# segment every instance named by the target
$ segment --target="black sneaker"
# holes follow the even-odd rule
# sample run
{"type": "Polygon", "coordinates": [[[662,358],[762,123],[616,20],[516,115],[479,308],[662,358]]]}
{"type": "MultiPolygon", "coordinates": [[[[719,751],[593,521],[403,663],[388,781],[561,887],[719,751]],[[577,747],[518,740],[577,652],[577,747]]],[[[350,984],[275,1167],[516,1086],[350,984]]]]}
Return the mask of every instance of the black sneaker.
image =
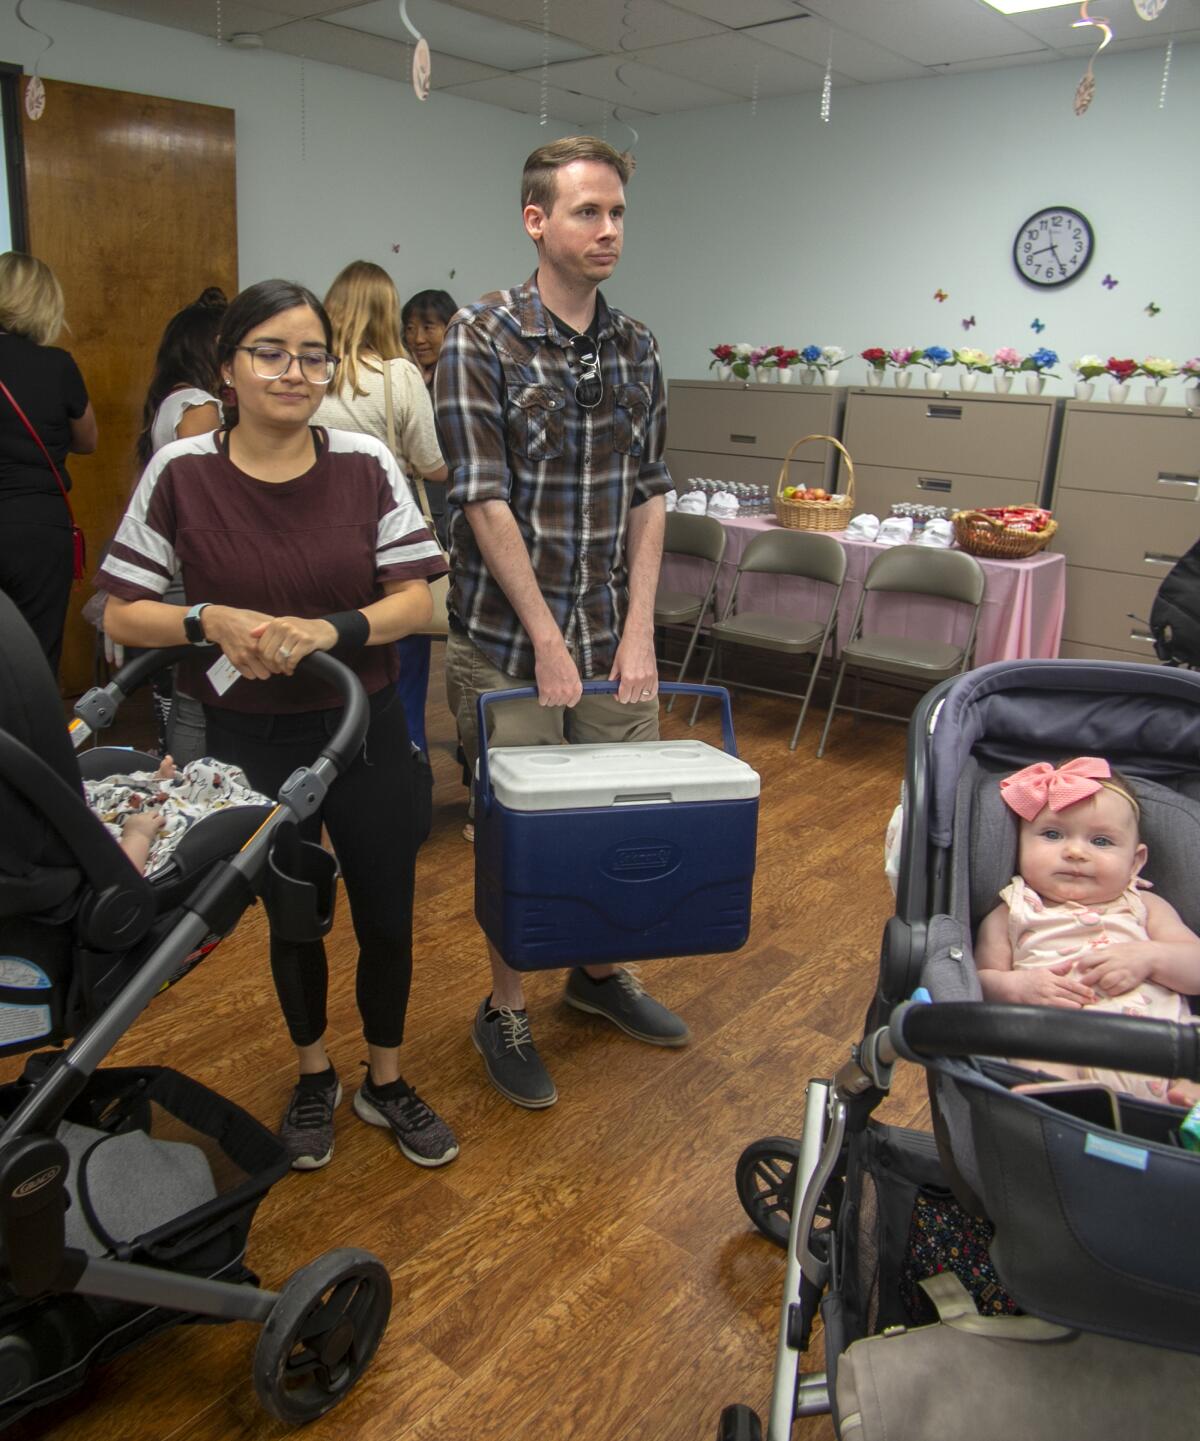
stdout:
{"type": "Polygon", "coordinates": [[[354,1099],[353,1108],[359,1118],[371,1125],[390,1129],[404,1155],[416,1164],[427,1167],[437,1167],[448,1163],[458,1155],[459,1147],[452,1130],[402,1078],[375,1089],[369,1071],[354,1099]]]}
{"type": "Polygon", "coordinates": [[[611,976],[599,982],[594,981],[583,968],[572,969],[566,984],[564,998],[567,1004],[581,1011],[606,1018],[632,1037],[647,1043],[667,1047],[679,1047],[688,1043],[690,1032],[682,1018],[648,995],[638,976],[631,968],[619,966],[611,976]]]}
{"type": "Polygon", "coordinates": [[[532,1109],[546,1108],[554,1104],[558,1097],[556,1086],[542,1063],[532,1040],[527,1013],[504,1007],[492,1008],[486,999],[479,1007],[472,1030],[472,1041],[482,1057],[489,1078],[494,1087],[515,1104],[532,1109]]]}
{"type": "Polygon", "coordinates": [[[342,1086],[330,1068],[331,1080],[325,1084],[314,1084],[304,1076],[294,1090],[279,1128],[278,1134],[290,1157],[292,1169],[313,1170],[324,1167],[332,1158],[334,1146],[333,1114],[342,1097],[342,1086]]]}

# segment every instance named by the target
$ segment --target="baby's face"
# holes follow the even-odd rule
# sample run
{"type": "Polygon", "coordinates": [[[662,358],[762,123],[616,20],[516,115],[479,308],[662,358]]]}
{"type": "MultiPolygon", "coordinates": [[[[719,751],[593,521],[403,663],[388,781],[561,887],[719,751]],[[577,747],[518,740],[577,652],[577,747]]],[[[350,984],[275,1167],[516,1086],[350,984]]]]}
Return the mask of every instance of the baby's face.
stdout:
{"type": "Polygon", "coordinates": [[[1032,821],[1021,822],[1018,867],[1023,880],[1043,899],[1060,903],[1103,904],[1116,899],[1146,863],[1147,848],[1138,841],[1136,815],[1128,800],[1104,787],[1093,796],[1055,813],[1047,807],[1032,821]]]}

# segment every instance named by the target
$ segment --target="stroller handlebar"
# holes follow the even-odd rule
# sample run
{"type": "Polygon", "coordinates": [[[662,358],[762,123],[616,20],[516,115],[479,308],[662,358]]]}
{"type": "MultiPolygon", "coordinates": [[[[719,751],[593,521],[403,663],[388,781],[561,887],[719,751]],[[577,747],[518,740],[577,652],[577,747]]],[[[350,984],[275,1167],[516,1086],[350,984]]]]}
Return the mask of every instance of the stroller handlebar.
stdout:
{"type": "MultiPolygon", "coordinates": [[[[121,702],[155,673],[182,660],[195,658],[196,650],[191,645],[149,650],[140,653],[121,666],[105,687],[95,687],[84,695],[75,706],[76,725],[72,736],[77,747],[86,736],[110,727],[121,702]]],[[[339,692],[344,709],[338,727],[321,752],[319,758],[329,761],[340,775],[361,746],[369,721],[369,704],[358,677],[348,666],[327,652],[313,652],[300,662],[298,668],[333,687],[339,692]]]]}
{"type": "Polygon", "coordinates": [[[1042,1061],[1119,1070],[1158,1077],[1200,1081],[1200,1026],[1103,1013],[1066,1010],[1062,1008],[965,1002],[931,1004],[909,1001],[897,1008],[886,1031],[896,1054],[918,1063],[931,1058],[981,1056],[1031,1062],[1042,1061]]]}

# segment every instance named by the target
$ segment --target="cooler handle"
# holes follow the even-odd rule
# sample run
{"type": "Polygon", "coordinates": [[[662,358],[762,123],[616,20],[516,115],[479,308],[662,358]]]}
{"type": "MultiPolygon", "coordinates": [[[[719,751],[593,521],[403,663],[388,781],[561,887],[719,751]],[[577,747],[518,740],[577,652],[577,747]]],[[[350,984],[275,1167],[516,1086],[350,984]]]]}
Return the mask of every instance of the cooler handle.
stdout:
{"type": "MultiPolygon", "coordinates": [[[[507,700],[536,698],[537,690],[534,685],[484,693],[477,698],[477,710],[479,745],[477,802],[489,808],[491,792],[489,777],[487,732],[485,710],[487,706],[507,700]]],[[[735,741],[729,692],[725,687],[699,684],[672,682],[659,682],[658,694],[684,694],[710,697],[720,701],[723,742],[725,752],[734,757],[738,754],[735,741]]],[[[604,680],[583,681],[583,693],[588,694],[616,694],[619,688],[619,682],[604,680]]]]}

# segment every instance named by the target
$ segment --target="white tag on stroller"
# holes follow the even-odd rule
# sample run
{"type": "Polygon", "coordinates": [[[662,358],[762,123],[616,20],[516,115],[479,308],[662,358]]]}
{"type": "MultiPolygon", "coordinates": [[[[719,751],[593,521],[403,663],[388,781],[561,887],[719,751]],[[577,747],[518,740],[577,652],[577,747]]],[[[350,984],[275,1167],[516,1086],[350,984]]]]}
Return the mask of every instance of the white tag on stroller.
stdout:
{"type": "MultiPolygon", "coordinates": [[[[0,1044],[7,1045],[35,1039],[49,1034],[52,1028],[49,1006],[40,1005],[0,1004],[0,1044]]],[[[0,957],[0,985],[21,990],[42,991],[50,989],[51,982],[45,972],[33,962],[21,957],[6,955],[0,957]]]]}
{"type": "Polygon", "coordinates": [[[207,672],[207,678],[218,695],[223,695],[240,677],[238,670],[226,656],[222,655],[207,672]]]}

